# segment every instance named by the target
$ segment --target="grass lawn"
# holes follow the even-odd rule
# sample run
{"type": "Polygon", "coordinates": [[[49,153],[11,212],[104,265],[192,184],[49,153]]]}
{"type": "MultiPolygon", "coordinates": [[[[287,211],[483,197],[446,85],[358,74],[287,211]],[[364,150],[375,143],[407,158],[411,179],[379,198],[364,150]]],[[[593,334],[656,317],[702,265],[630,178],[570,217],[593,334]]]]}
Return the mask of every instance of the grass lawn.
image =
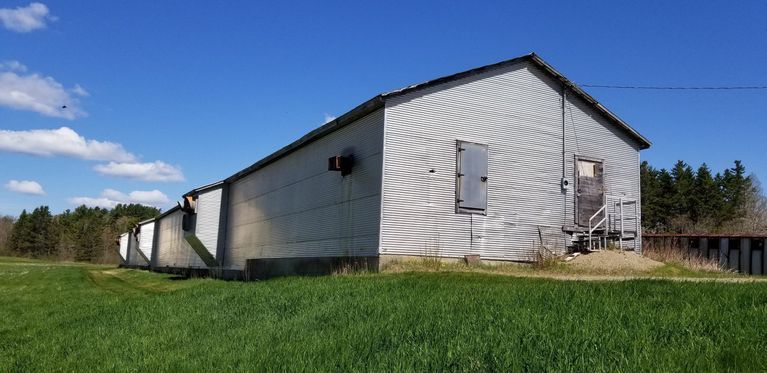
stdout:
{"type": "Polygon", "coordinates": [[[109,267],[8,260],[0,258],[0,371],[57,370],[99,371],[338,370],[342,371],[441,370],[475,371],[480,370],[515,371],[525,370],[621,371],[767,371],[767,284],[702,283],[643,280],[612,282],[561,281],[461,272],[367,274],[313,278],[288,278],[246,283],[203,279],[177,280],[165,275],[109,267]]]}

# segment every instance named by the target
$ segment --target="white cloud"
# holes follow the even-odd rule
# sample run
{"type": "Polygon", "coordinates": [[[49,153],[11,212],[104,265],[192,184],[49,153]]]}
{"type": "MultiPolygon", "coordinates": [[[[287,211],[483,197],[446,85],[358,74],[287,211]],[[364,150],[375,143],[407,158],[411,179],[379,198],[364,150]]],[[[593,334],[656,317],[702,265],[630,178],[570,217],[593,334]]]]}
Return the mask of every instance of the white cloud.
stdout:
{"type": "Polygon", "coordinates": [[[7,60],[9,61],[4,61],[0,62],[0,70],[11,71],[21,72],[25,72],[27,71],[27,67],[19,62],[20,61],[12,60],[7,60]]]}
{"type": "Polygon", "coordinates": [[[47,21],[55,21],[56,18],[50,14],[47,5],[40,3],[34,2],[25,7],[18,7],[14,9],[10,8],[0,8],[0,21],[6,29],[17,32],[23,33],[45,28],[47,21]]]}
{"type": "Polygon", "coordinates": [[[338,117],[325,113],[324,116],[324,123],[327,123],[336,119],[338,117]]]}
{"type": "Polygon", "coordinates": [[[18,131],[8,130],[0,130],[0,151],[14,152],[42,156],[66,156],[89,160],[127,162],[136,162],[136,157],[124,149],[122,145],[117,143],[87,139],[68,127],[56,129],[22,130],[18,131]]]}
{"type": "Polygon", "coordinates": [[[113,208],[118,204],[140,204],[150,206],[160,207],[169,203],[170,199],[165,194],[158,190],[144,191],[133,191],[127,194],[113,189],[104,189],[99,197],[73,197],[68,200],[72,205],[85,205],[91,207],[113,208]]]}
{"type": "Polygon", "coordinates": [[[76,84],[71,90],[71,92],[79,96],[85,97],[89,96],[89,92],[88,92],[82,87],[78,84],[76,84]]]}
{"type": "Polygon", "coordinates": [[[124,177],[134,179],[145,181],[156,181],[163,182],[184,181],[184,176],[181,170],[178,166],[174,166],[161,161],[142,163],[138,162],[110,162],[107,164],[95,165],[94,170],[99,173],[105,175],[124,177]]]}
{"type": "Polygon", "coordinates": [[[68,89],[51,77],[47,77],[36,73],[25,74],[27,67],[17,61],[5,61],[0,64],[0,105],[19,110],[33,111],[46,116],[67,119],[71,120],[88,114],[80,108],[79,101],[75,96],[88,96],[88,92],[78,84],[68,89]]]}
{"type": "Polygon", "coordinates": [[[5,184],[5,188],[11,191],[20,193],[36,195],[44,195],[45,193],[42,187],[38,182],[26,180],[11,180],[5,184]]]}

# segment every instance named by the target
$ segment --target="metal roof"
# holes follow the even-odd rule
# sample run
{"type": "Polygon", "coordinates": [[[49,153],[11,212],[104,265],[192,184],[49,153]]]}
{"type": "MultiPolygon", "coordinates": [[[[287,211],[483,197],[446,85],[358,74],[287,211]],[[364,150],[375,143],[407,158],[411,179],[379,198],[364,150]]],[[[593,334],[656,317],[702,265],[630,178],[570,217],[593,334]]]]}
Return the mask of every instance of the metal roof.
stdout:
{"type": "Polygon", "coordinates": [[[191,190],[183,195],[182,197],[185,197],[195,195],[220,186],[224,184],[225,180],[221,180],[216,182],[204,185],[191,190]]]}
{"type": "Polygon", "coordinates": [[[136,225],[144,225],[151,222],[155,221],[156,217],[151,218],[147,219],[146,219],[137,223],[136,225]]]}
{"type": "Polygon", "coordinates": [[[177,203],[175,206],[162,213],[153,219],[156,221],[158,221],[160,220],[166,216],[176,211],[181,209],[181,208],[177,203]]]}
{"type": "Polygon", "coordinates": [[[233,182],[277,160],[293,151],[314,141],[384,106],[386,99],[395,97],[423,89],[469,77],[523,62],[530,62],[537,66],[549,75],[560,82],[602,114],[615,125],[624,130],[640,145],[640,149],[646,149],[651,146],[651,142],[574,83],[565,77],[535,53],[530,54],[446,76],[377,95],[337,118],[310,132],[302,137],[222,181],[223,182],[233,182]]]}

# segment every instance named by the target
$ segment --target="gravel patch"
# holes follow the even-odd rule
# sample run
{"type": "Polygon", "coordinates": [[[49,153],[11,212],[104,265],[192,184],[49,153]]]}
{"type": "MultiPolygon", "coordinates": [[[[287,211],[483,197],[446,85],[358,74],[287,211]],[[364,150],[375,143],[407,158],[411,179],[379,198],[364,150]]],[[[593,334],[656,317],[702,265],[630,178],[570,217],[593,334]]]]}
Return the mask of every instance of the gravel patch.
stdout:
{"type": "Polygon", "coordinates": [[[640,273],[649,272],[665,264],[639,255],[632,252],[623,252],[606,250],[588,253],[579,255],[566,264],[573,269],[580,272],[598,273],[602,272],[607,273],[640,273]]]}

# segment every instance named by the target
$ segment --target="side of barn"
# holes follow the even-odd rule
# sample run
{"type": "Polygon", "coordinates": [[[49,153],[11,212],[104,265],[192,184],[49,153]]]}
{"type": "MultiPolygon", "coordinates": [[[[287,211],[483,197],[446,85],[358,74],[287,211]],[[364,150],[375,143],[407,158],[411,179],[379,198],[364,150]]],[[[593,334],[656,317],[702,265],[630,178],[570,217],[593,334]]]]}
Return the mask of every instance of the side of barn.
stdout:
{"type": "Polygon", "coordinates": [[[567,189],[566,215],[570,221],[564,225],[571,227],[580,220],[584,228],[588,222],[588,213],[584,213],[584,208],[579,208],[576,198],[579,187],[578,183],[579,175],[588,175],[587,167],[594,163],[603,170],[604,193],[602,200],[613,219],[610,223],[615,230],[620,229],[619,212],[619,202],[623,203],[624,216],[623,227],[627,239],[623,243],[624,248],[641,252],[641,219],[640,152],[642,145],[623,130],[611,123],[591,105],[578,96],[568,94],[565,103],[566,174],[572,181],[572,187],[567,189]]]}
{"type": "Polygon", "coordinates": [[[150,219],[138,223],[135,232],[135,236],[138,242],[138,248],[145,257],[151,261],[152,255],[153,255],[155,223],[154,219],[150,219]]]}
{"type": "Polygon", "coordinates": [[[136,236],[132,230],[126,233],[127,241],[127,260],[126,265],[133,267],[147,267],[149,264],[148,258],[140,251],[138,242],[136,236]]]}
{"type": "Polygon", "coordinates": [[[172,271],[177,269],[196,268],[207,268],[207,266],[189,244],[185,238],[185,233],[182,227],[184,217],[184,213],[179,206],[170,209],[158,217],[155,222],[154,245],[154,250],[152,260],[152,268],[156,270],[165,271],[172,271]]]}
{"type": "Polygon", "coordinates": [[[276,259],[267,264],[272,267],[284,267],[288,273],[292,267],[309,265],[313,262],[346,257],[361,257],[376,258],[378,254],[384,110],[378,109],[325,134],[315,132],[287,147],[272,160],[262,161],[228,180],[229,185],[227,209],[224,267],[228,269],[244,270],[249,259],[276,259]],[[350,174],[328,170],[328,159],[338,155],[352,162],[350,174]]]}
{"type": "Polygon", "coordinates": [[[560,253],[585,228],[577,222],[578,188],[562,183],[577,178],[577,164],[585,164],[589,161],[601,162],[605,171],[604,184],[598,187],[595,204],[580,216],[591,216],[605,203],[608,193],[639,200],[639,150],[643,145],[581,98],[563,81],[534,61],[534,56],[475,73],[408,88],[387,97],[384,145],[384,165],[380,254],[384,256],[419,256],[462,257],[466,255],[478,255],[484,259],[522,261],[534,260],[541,246],[560,253]]]}
{"type": "Polygon", "coordinates": [[[210,267],[220,267],[223,261],[225,236],[226,204],[228,193],[228,185],[221,181],[192,190],[184,195],[184,212],[187,216],[188,222],[185,232],[185,238],[201,259],[210,267]]]}

